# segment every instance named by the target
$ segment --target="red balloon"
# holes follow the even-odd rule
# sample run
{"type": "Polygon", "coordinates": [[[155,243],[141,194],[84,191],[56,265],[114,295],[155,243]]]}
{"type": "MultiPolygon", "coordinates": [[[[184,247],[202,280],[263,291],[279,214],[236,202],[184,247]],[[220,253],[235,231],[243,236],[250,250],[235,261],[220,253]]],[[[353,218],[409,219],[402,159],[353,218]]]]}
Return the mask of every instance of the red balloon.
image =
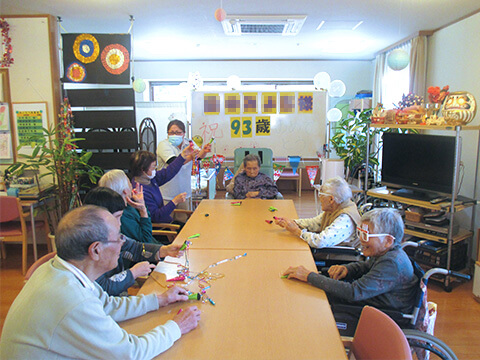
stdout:
{"type": "Polygon", "coordinates": [[[216,20],[220,22],[224,20],[225,20],[226,16],[226,12],[225,11],[223,8],[217,8],[214,15],[216,20]]]}

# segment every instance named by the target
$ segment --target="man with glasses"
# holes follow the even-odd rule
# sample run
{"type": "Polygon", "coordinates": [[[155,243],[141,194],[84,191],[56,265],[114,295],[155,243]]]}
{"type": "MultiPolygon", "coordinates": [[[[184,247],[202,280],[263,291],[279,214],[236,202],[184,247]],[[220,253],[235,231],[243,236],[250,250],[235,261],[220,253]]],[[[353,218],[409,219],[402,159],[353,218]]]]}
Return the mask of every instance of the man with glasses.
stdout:
{"type": "Polygon", "coordinates": [[[331,304],[342,303],[358,305],[368,305],[383,309],[396,310],[407,313],[411,313],[413,308],[419,279],[414,275],[412,263],[405,252],[401,249],[400,244],[403,238],[404,226],[401,216],[396,210],[389,208],[373,209],[361,217],[361,225],[357,228],[364,255],[369,258],[365,261],[333,266],[328,270],[329,277],[307,270],[304,266],[291,267],[284,272],[291,279],[295,278],[309,283],[325,291],[331,304]]]}
{"type": "Polygon", "coordinates": [[[106,209],[91,205],[71,210],[60,221],[56,234],[57,256],[38,268],[17,297],[11,307],[6,318],[0,342],[0,358],[5,359],[76,358],[125,359],[150,359],[171,347],[176,340],[196,327],[200,318],[200,311],[194,306],[184,310],[165,323],[140,336],[129,334],[118,326],[117,322],[137,317],[149,312],[178,301],[188,301],[188,293],[183,288],[173,287],[161,295],[151,294],[145,296],[119,297],[108,296],[95,281],[99,276],[117,266],[117,262],[124,239],[120,232],[120,224],[106,209]]]}

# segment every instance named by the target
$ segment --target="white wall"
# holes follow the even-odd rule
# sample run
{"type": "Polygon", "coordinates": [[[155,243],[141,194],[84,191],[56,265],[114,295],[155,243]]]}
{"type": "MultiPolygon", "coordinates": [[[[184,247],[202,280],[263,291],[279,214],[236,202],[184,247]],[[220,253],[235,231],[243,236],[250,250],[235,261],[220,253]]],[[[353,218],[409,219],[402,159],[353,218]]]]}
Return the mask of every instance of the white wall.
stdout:
{"type": "MultiPolygon", "coordinates": [[[[429,42],[427,85],[440,86],[449,85],[451,91],[468,91],[474,95],[478,105],[480,101],[480,67],[479,63],[480,49],[478,45],[480,38],[480,12],[466,19],[434,33],[429,42]]],[[[465,165],[465,174],[461,194],[479,199],[479,191],[474,192],[475,180],[480,174],[476,173],[479,137],[479,131],[465,131],[461,134],[463,139],[462,160],[465,165]]],[[[477,205],[474,228],[478,229],[480,225],[480,210],[477,205]]],[[[480,125],[480,112],[477,110],[477,114],[470,125],[480,125]]],[[[468,221],[467,216],[471,214],[470,211],[460,216],[464,221],[468,221]]],[[[474,248],[473,257],[477,256],[474,248]]]]}

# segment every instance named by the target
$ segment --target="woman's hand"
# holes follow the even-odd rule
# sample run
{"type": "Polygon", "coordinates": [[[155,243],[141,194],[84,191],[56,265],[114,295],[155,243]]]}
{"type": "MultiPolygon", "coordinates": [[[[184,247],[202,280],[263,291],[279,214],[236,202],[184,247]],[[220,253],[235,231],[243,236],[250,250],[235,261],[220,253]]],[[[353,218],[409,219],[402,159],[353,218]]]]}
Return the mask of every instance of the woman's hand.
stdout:
{"type": "Polygon", "coordinates": [[[140,216],[144,218],[148,217],[148,213],[145,205],[143,191],[143,186],[138,183],[137,183],[135,188],[132,191],[132,193],[131,198],[127,196],[126,199],[128,204],[135,208],[136,209],[140,212],[140,216]]]}
{"type": "Polygon", "coordinates": [[[136,279],[140,276],[148,276],[150,273],[156,266],[155,264],[151,264],[147,261],[143,261],[136,264],[131,268],[130,269],[134,278],[135,279],[136,279]]]}
{"type": "Polygon", "coordinates": [[[328,273],[330,277],[331,278],[335,280],[340,280],[346,277],[348,273],[348,269],[345,266],[341,265],[334,265],[329,268],[328,273]]]}
{"type": "Polygon", "coordinates": [[[158,303],[159,303],[159,307],[162,307],[178,301],[187,301],[188,299],[188,293],[185,289],[178,286],[174,286],[165,292],[161,294],[157,295],[158,303]]]}
{"type": "Polygon", "coordinates": [[[183,244],[171,244],[169,245],[165,245],[160,248],[159,253],[159,258],[163,258],[167,256],[175,257],[179,257],[183,256],[184,252],[184,250],[180,251],[180,249],[183,244]]]}
{"type": "Polygon", "coordinates": [[[186,201],[186,197],[187,193],[185,192],[183,193],[181,193],[176,196],[175,197],[172,201],[175,205],[179,205],[178,204],[186,201]]]}
{"type": "Polygon", "coordinates": [[[303,266],[299,266],[297,267],[290,267],[285,271],[283,275],[290,279],[295,278],[302,281],[307,282],[308,275],[312,272],[308,270],[303,266]]]}
{"type": "Polygon", "coordinates": [[[246,194],[246,198],[254,198],[258,197],[259,193],[259,191],[251,191],[246,194]]]}
{"type": "Polygon", "coordinates": [[[208,143],[207,144],[203,146],[202,151],[201,149],[198,155],[199,158],[204,158],[210,151],[211,153],[211,145],[212,144],[208,143]]]}
{"type": "Polygon", "coordinates": [[[292,220],[284,217],[277,217],[275,220],[275,224],[276,224],[287,230],[293,234],[297,236],[301,236],[301,230],[300,228],[295,221],[292,220]]]}
{"type": "Polygon", "coordinates": [[[199,150],[196,150],[191,147],[192,146],[187,146],[182,150],[181,155],[185,160],[187,162],[194,159],[199,154],[199,150]]]}

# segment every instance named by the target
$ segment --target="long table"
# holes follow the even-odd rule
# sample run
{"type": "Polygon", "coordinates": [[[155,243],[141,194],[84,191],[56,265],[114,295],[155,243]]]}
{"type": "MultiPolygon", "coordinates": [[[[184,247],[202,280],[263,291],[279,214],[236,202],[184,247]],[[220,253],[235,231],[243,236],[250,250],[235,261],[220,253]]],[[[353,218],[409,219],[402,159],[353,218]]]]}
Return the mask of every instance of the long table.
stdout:
{"type": "MultiPolygon", "coordinates": [[[[122,327],[130,333],[140,335],[172,318],[180,308],[197,305],[203,313],[198,328],[185,335],[168,350],[157,358],[180,359],[346,359],[345,352],[324,292],[304,282],[282,279],[281,275],[288,266],[304,265],[313,272],[316,268],[308,246],[277,226],[265,223],[265,207],[274,206],[279,209],[278,214],[296,218],[296,212],[290,200],[267,201],[263,200],[246,200],[235,211],[229,201],[219,200],[207,200],[202,202],[175,241],[182,241],[194,233],[200,233],[201,237],[194,239],[189,251],[190,270],[195,273],[218,261],[246,253],[245,257],[223,263],[210,269],[210,273],[220,273],[225,276],[212,282],[206,294],[215,301],[215,306],[197,301],[173,304],[152,313],[121,323],[122,327]],[[254,242],[248,235],[255,226],[260,233],[254,242]],[[230,237],[224,237],[223,227],[231,227],[234,231],[229,232],[230,237]],[[247,219],[237,219],[248,214],[247,219]],[[206,218],[205,211],[210,215],[206,218]]],[[[162,292],[166,290],[166,276],[155,272],[143,286],[139,293],[162,292]]],[[[192,282],[187,289],[197,291],[196,282],[192,282]]]]}

